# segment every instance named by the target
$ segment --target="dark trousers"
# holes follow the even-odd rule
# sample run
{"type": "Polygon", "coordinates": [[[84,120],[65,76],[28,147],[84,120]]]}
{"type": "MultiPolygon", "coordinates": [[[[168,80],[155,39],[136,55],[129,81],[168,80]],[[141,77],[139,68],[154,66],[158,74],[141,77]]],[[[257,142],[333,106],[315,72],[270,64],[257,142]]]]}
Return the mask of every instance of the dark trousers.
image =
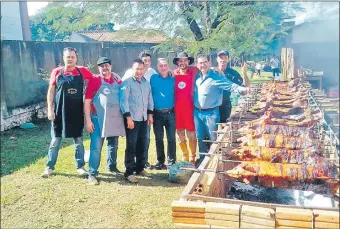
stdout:
{"type": "Polygon", "coordinates": [[[232,106],[231,102],[230,97],[227,97],[223,98],[223,100],[222,104],[219,108],[220,120],[219,122],[222,123],[226,123],[228,118],[229,118],[231,114],[232,106]]]}
{"type": "Polygon", "coordinates": [[[126,171],[124,175],[127,177],[135,172],[137,174],[144,170],[145,160],[144,154],[144,150],[146,138],[147,125],[147,121],[134,121],[134,128],[132,129],[128,129],[127,126],[127,122],[125,117],[126,142],[125,159],[125,163],[126,171]]]}
{"type": "Polygon", "coordinates": [[[273,68],[272,71],[274,78],[276,73],[276,76],[279,76],[280,70],[279,72],[279,68],[273,68]]]}
{"type": "Polygon", "coordinates": [[[176,113],[172,112],[163,113],[155,111],[153,116],[154,120],[153,126],[156,142],[157,160],[160,164],[165,162],[164,143],[164,126],[165,128],[167,139],[167,154],[168,164],[174,164],[176,161],[176,127],[175,114],[176,113]]]}

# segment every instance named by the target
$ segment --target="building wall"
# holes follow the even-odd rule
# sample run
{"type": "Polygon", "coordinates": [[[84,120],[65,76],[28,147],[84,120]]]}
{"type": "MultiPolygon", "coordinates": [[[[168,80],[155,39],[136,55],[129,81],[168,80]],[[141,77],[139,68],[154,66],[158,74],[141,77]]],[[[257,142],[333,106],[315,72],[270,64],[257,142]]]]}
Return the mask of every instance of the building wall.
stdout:
{"type": "Polygon", "coordinates": [[[323,85],[325,89],[328,89],[335,86],[339,87],[339,22],[337,17],[337,20],[324,20],[308,22],[295,27],[292,31],[290,36],[286,37],[284,42],[283,40],[284,47],[289,47],[294,49],[294,53],[295,65],[311,69],[317,71],[324,71],[323,80],[323,85]]]}
{"type": "Polygon", "coordinates": [[[20,14],[20,7],[19,2],[1,2],[1,39],[4,40],[23,40],[23,33],[20,14]]]}

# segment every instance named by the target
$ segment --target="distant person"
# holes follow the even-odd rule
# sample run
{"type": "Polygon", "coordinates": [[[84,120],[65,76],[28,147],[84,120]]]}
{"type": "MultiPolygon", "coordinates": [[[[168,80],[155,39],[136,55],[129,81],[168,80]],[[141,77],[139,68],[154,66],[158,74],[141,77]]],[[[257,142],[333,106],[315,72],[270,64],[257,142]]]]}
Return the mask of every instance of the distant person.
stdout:
{"type": "Polygon", "coordinates": [[[120,109],[119,94],[120,86],[122,82],[120,76],[110,70],[112,70],[111,60],[106,57],[102,57],[97,60],[98,69],[100,74],[90,79],[88,83],[85,96],[84,111],[85,112],[86,128],[91,137],[90,147],[89,170],[89,176],[88,180],[89,184],[96,185],[98,184],[97,175],[98,177],[98,169],[100,164],[102,147],[105,139],[107,140],[107,155],[106,159],[107,163],[107,168],[109,172],[115,175],[120,175],[121,173],[117,167],[117,158],[118,142],[119,136],[125,136],[124,119],[120,109]]]}
{"type": "Polygon", "coordinates": [[[51,132],[51,141],[48,152],[47,166],[45,170],[41,175],[42,177],[46,178],[54,173],[55,167],[62,138],[73,138],[77,171],[81,175],[87,175],[87,172],[84,167],[85,163],[84,158],[84,149],[82,135],[84,124],[83,93],[84,80],[88,80],[94,76],[87,68],[80,66],[76,66],[77,60],[77,52],[75,48],[67,47],[63,49],[63,56],[64,66],[56,68],[52,71],[50,78],[49,86],[47,94],[47,103],[48,119],[52,121],[51,132]]]}
{"type": "Polygon", "coordinates": [[[255,67],[256,71],[256,73],[260,78],[261,74],[261,63],[256,63],[255,67]]]}
{"type": "Polygon", "coordinates": [[[167,166],[163,163],[165,163],[164,142],[164,129],[165,129],[167,140],[167,158],[168,166],[172,166],[176,161],[176,124],[174,107],[175,85],[175,78],[170,74],[169,69],[169,64],[165,58],[159,58],[157,66],[158,73],[153,75],[152,76],[150,81],[152,92],[153,99],[154,103],[153,121],[153,126],[156,142],[157,162],[155,166],[157,170],[167,169],[167,166]]]}
{"type": "Polygon", "coordinates": [[[280,71],[279,68],[279,64],[280,62],[278,58],[274,55],[273,55],[270,61],[271,69],[272,69],[273,77],[274,77],[276,76],[274,75],[279,76],[280,71]]]}
{"type": "MultiPolygon", "coordinates": [[[[152,75],[157,74],[157,72],[152,68],[151,67],[151,56],[150,52],[146,51],[142,51],[139,55],[139,59],[140,59],[143,61],[144,65],[143,73],[143,77],[149,82],[152,75]]],[[[148,160],[148,153],[150,142],[150,132],[151,126],[148,125],[147,128],[146,139],[144,151],[145,162],[145,168],[150,168],[150,164],[148,160]]],[[[123,81],[132,76],[133,75],[132,71],[133,73],[132,67],[125,72],[125,73],[122,79],[123,81]]]]}
{"type": "Polygon", "coordinates": [[[144,151],[146,142],[147,126],[152,125],[153,123],[153,111],[154,107],[150,83],[143,77],[144,73],[144,62],[140,59],[133,60],[132,70],[132,76],[123,81],[120,90],[120,105],[123,115],[125,118],[126,144],[125,157],[125,165],[126,169],[125,176],[126,180],[132,183],[136,183],[138,182],[134,174],[142,176],[151,177],[151,175],[145,171],[145,160],[144,151]]]}

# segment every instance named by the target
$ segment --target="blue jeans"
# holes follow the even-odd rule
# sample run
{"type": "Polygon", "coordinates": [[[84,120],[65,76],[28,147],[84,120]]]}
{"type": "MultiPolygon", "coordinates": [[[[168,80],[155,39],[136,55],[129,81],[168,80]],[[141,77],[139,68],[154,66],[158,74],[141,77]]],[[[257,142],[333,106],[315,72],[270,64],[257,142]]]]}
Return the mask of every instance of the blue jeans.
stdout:
{"type": "MultiPolygon", "coordinates": [[[[91,119],[94,125],[94,129],[93,133],[90,134],[91,139],[90,148],[89,169],[89,174],[93,176],[97,176],[98,174],[98,169],[100,164],[102,147],[104,142],[105,138],[102,138],[97,116],[92,116],[91,119]]],[[[116,167],[117,163],[118,138],[120,138],[117,136],[113,136],[111,137],[107,137],[107,167],[109,171],[114,170],[112,169],[116,167]]]]}
{"type": "Polygon", "coordinates": [[[147,129],[145,141],[144,148],[144,154],[145,162],[148,162],[148,153],[150,142],[150,133],[151,125],[147,125],[147,129]]]}
{"type": "Polygon", "coordinates": [[[167,154],[168,164],[173,165],[176,161],[176,128],[175,113],[173,112],[163,113],[155,111],[154,112],[154,118],[153,127],[156,141],[156,145],[157,159],[158,163],[164,164],[165,160],[164,145],[164,127],[166,131],[167,141],[167,154]]]}
{"type": "MultiPolygon", "coordinates": [[[[57,161],[59,149],[62,139],[62,137],[55,137],[53,125],[51,127],[51,141],[48,152],[47,167],[50,169],[54,170],[57,161]]],[[[77,168],[81,168],[85,165],[84,156],[84,150],[83,141],[82,137],[76,137],[78,138],[73,138],[73,141],[75,150],[75,154],[76,164],[77,168]]]]}
{"type": "MultiPolygon", "coordinates": [[[[211,144],[206,142],[203,142],[203,140],[211,140],[215,141],[217,139],[217,135],[216,132],[211,132],[217,130],[217,123],[218,123],[220,119],[219,108],[213,109],[215,110],[200,111],[197,109],[194,110],[194,120],[197,138],[198,142],[199,150],[200,153],[207,153],[209,150],[211,144]]],[[[204,160],[205,155],[200,155],[200,161],[204,160]]]]}

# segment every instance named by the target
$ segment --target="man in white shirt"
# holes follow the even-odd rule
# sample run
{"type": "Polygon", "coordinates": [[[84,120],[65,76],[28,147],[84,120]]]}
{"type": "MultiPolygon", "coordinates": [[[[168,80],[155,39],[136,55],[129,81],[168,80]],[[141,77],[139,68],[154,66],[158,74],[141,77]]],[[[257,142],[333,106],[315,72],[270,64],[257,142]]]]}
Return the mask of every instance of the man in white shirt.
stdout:
{"type": "MultiPolygon", "coordinates": [[[[152,75],[157,74],[157,73],[154,69],[150,67],[151,65],[151,54],[147,51],[142,51],[139,55],[139,59],[141,59],[144,63],[144,75],[143,77],[149,82],[152,75]]],[[[145,144],[144,153],[145,160],[146,164],[145,163],[145,168],[149,168],[150,167],[150,163],[148,161],[148,151],[150,143],[150,130],[151,126],[149,124],[147,127],[147,132],[145,144]]],[[[129,68],[125,73],[122,79],[123,81],[130,77],[134,76],[134,74],[132,68],[129,68]]]]}
{"type": "MultiPolygon", "coordinates": [[[[144,77],[149,83],[150,81],[150,79],[153,74],[157,74],[157,73],[154,69],[150,67],[151,65],[151,54],[147,51],[142,51],[139,55],[139,59],[141,59],[144,63],[144,71],[145,69],[144,77]]],[[[133,75],[132,70],[130,67],[125,73],[122,79],[123,81],[129,77],[130,77],[133,75]]]]}
{"type": "Polygon", "coordinates": [[[272,69],[273,75],[273,77],[275,77],[275,73],[278,77],[280,72],[279,69],[279,64],[280,62],[278,58],[274,55],[273,56],[271,60],[270,59],[270,64],[272,69]]]}

